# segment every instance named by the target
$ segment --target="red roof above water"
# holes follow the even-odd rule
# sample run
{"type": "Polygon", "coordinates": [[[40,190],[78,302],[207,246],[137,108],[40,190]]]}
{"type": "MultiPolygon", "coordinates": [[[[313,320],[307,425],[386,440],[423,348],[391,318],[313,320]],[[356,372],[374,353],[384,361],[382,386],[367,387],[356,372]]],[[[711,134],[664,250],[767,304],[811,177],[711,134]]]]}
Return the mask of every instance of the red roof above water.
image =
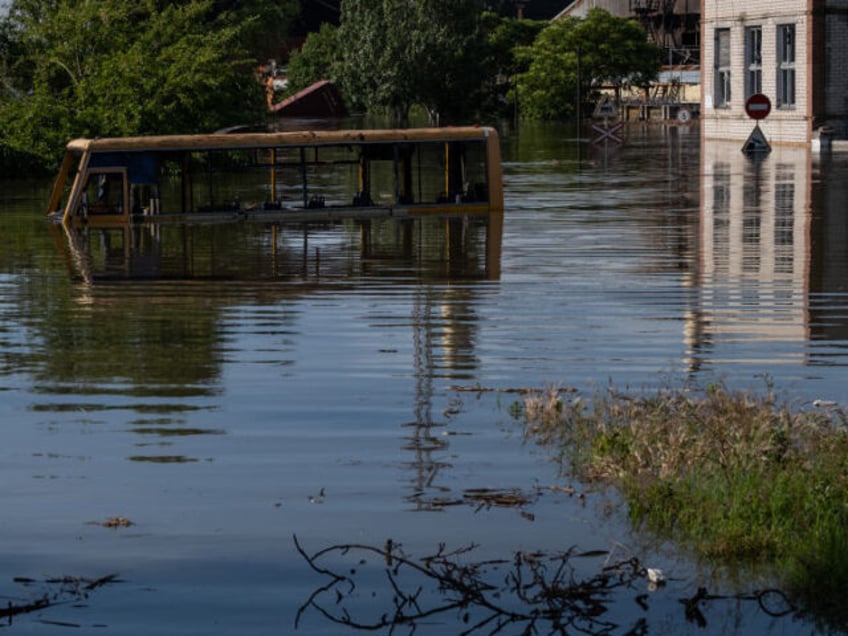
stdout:
{"type": "Polygon", "coordinates": [[[289,117],[337,117],[344,116],[346,112],[338,90],[330,80],[321,80],[278,103],[271,105],[269,110],[275,115],[289,117]]]}

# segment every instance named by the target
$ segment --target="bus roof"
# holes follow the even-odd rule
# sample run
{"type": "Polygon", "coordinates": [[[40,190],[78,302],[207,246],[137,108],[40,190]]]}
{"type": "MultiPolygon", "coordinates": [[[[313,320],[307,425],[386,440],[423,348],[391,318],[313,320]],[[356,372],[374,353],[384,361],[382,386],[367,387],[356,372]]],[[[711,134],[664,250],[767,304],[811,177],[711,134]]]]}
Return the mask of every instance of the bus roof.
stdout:
{"type": "Polygon", "coordinates": [[[68,143],[67,150],[72,152],[193,151],[246,148],[271,148],[284,146],[358,144],[401,142],[452,141],[483,139],[498,134],[491,128],[474,126],[458,127],[408,129],[307,131],[283,132],[216,133],[212,134],[147,136],[115,138],[75,139],[68,143]]]}

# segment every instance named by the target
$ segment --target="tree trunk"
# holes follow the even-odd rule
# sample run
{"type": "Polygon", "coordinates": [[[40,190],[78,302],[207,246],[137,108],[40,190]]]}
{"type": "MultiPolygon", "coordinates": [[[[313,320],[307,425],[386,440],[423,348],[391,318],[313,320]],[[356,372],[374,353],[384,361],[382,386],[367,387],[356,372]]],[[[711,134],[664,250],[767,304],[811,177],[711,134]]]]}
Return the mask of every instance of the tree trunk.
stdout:
{"type": "Polygon", "coordinates": [[[403,128],[408,127],[409,121],[408,110],[409,112],[409,107],[402,104],[393,104],[392,111],[393,122],[396,127],[403,128]]]}

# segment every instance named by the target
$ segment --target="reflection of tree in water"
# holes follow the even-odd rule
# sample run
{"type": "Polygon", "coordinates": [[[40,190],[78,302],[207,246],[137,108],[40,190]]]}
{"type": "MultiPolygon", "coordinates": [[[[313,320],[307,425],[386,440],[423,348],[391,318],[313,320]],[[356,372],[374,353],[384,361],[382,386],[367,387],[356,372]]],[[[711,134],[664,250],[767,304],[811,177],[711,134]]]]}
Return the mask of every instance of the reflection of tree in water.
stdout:
{"type": "MultiPolygon", "coordinates": [[[[650,593],[666,585],[661,573],[644,567],[636,557],[617,559],[612,551],[579,552],[576,548],[556,554],[516,551],[511,558],[472,562],[468,558],[475,546],[449,550],[441,544],[435,554],[415,559],[405,554],[401,546],[390,540],[382,547],[358,544],[333,545],[308,554],[295,536],[296,549],[312,569],[329,580],[313,591],[297,612],[295,628],[307,612],[313,611],[331,623],[357,631],[392,633],[402,627],[413,633],[428,626],[461,634],[649,634],[650,593]],[[595,574],[583,574],[575,564],[580,559],[590,559],[595,574]]],[[[783,593],[772,589],[749,594],[717,596],[700,587],[694,596],[679,598],[677,607],[688,623],[707,628],[709,609],[716,612],[715,622],[725,620],[727,603],[739,610],[742,600],[775,619],[797,612],[783,593]]]]}
{"type": "MultiPolygon", "coordinates": [[[[92,228],[57,229],[56,241],[62,245],[69,271],[80,284],[69,288],[70,293],[49,299],[52,307],[38,327],[48,355],[40,375],[43,383],[69,383],[93,387],[112,386],[112,392],[162,398],[209,397],[218,395],[223,353],[222,311],[247,299],[253,301],[258,295],[266,303],[299,298],[304,292],[301,288],[248,286],[243,283],[270,277],[281,259],[289,258],[299,272],[304,256],[285,245],[279,251],[267,244],[269,232],[260,226],[176,225],[160,226],[92,228]],[[125,284],[125,281],[143,281],[143,284],[125,284]]],[[[282,328],[296,320],[292,312],[282,312],[274,317],[282,328]]]]}
{"type": "MultiPolygon", "coordinates": [[[[88,385],[92,395],[102,396],[107,385],[111,394],[156,398],[214,397],[218,393],[223,352],[222,310],[257,294],[272,302],[304,295],[312,286],[270,286],[263,283],[291,279],[325,286],[342,279],[383,277],[433,280],[434,286],[421,286],[412,318],[415,342],[416,406],[408,448],[416,452],[417,492],[430,488],[440,464],[431,454],[447,447],[445,439],[432,431],[439,426],[430,413],[435,366],[449,373],[475,369],[474,344],[475,317],[465,296],[474,293],[465,287],[440,286],[446,279],[475,280],[488,276],[485,244],[492,239],[486,223],[428,218],[411,221],[373,220],[360,223],[262,226],[250,224],[226,225],[185,225],[55,228],[71,275],[82,282],[41,327],[48,354],[43,371],[43,381],[54,387],[88,385]],[[144,280],[144,285],[122,285],[125,280],[144,280]],[[435,361],[436,347],[441,345],[442,357],[435,361]]],[[[140,420],[137,432],[166,436],[181,422],[169,421],[166,426],[151,426],[140,420]]],[[[160,404],[159,416],[169,416],[171,404],[160,404]]],[[[181,433],[201,434],[193,428],[181,426],[181,433]]],[[[288,312],[274,319],[293,320],[288,312]]]]}
{"type": "Polygon", "coordinates": [[[99,385],[115,387],[116,383],[128,384],[124,392],[137,395],[154,394],[160,397],[181,398],[214,394],[220,371],[220,335],[217,329],[217,314],[197,297],[167,285],[146,288],[142,294],[135,290],[109,286],[81,292],[74,305],[67,305],[42,324],[41,331],[45,350],[50,354],[45,360],[41,378],[43,382],[93,386],[99,385]]]}

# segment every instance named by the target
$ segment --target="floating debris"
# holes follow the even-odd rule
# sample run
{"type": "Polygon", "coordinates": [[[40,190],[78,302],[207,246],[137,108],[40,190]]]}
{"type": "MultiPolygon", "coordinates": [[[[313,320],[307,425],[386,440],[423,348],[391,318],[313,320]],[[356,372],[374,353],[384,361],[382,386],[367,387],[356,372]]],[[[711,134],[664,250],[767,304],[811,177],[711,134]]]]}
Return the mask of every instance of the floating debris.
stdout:
{"type": "Polygon", "coordinates": [[[653,568],[647,568],[646,572],[649,583],[648,589],[651,591],[655,591],[666,584],[666,579],[661,569],[653,568]]]}
{"type": "Polygon", "coordinates": [[[118,527],[130,527],[136,524],[124,517],[118,516],[108,518],[102,525],[105,527],[115,528],[118,527]]]}
{"type": "MultiPolygon", "coordinates": [[[[521,508],[529,504],[535,503],[541,495],[541,489],[536,489],[530,494],[525,494],[518,488],[466,488],[462,493],[462,497],[452,497],[438,496],[428,497],[422,490],[409,498],[419,505],[425,505],[432,509],[437,509],[466,504],[474,505],[476,511],[494,506],[500,508],[521,508]]],[[[536,516],[524,510],[519,510],[523,518],[532,522],[536,516]]]]}
{"type": "Polygon", "coordinates": [[[114,516],[102,521],[93,521],[87,522],[87,525],[96,525],[109,528],[130,527],[136,524],[124,516],[114,516]]]}
{"type": "Polygon", "coordinates": [[[812,401],[812,405],[817,408],[827,408],[834,407],[837,405],[837,401],[828,400],[817,399],[812,401]]]}
{"type": "MultiPolygon", "coordinates": [[[[428,505],[434,508],[441,508],[451,506],[455,506],[465,504],[464,500],[456,498],[436,497],[432,497],[425,500],[428,505]]],[[[413,497],[414,500],[422,499],[422,497],[413,497]]]]}
{"type": "MultiPolygon", "coordinates": [[[[538,393],[538,388],[512,387],[485,387],[478,384],[473,386],[463,385],[448,385],[445,390],[459,392],[468,392],[487,393],[491,392],[510,393],[515,393],[525,395],[538,393]]],[[[555,390],[562,393],[575,393],[579,390],[575,387],[560,387],[555,390]]]]}
{"type": "Polygon", "coordinates": [[[463,405],[463,401],[458,398],[452,398],[449,402],[448,406],[443,410],[443,416],[449,418],[460,413],[462,409],[463,405]]]}
{"type": "Polygon", "coordinates": [[[483,506],[518,507],[531,503],[532,499],[522,493],[517,489],[470,488],[464,491],[463,495],[466,500],[478,503],[483,506]]]}
{"type": "MultiPolygon", "coordinates": [[[[43,610],[55,605],[73,603],[88,599],[90,592],[108,584],[121,582],[117,574],[111,574],[95,579],[67,576],[47,579],[42,582],[28,577],[14,577],[12,581],[26,588],[42,587],[31,600],[14,602],[10,601],[6,606],[0,606],[0,618],[9,620],[7,624],[11,625],[13,617],[43,610]]],[[[37,622],[56,625],[80,627],[79,625],[42,619],[37,622]]]]}
{"type": "Polygon", "coordinates": [[[661,569],[651,568],[647,568],[647,575],[650,582],[659,584],[665,582],[665,577],[661,569]]]}
{"type": "Polygon", "coordinates": [[[558,492],[566,494],[572,497],[576,492],[575,488],[571,486],[564,486],[552,485],[547,487],[547,489],[552,492],[558,492]]]}

